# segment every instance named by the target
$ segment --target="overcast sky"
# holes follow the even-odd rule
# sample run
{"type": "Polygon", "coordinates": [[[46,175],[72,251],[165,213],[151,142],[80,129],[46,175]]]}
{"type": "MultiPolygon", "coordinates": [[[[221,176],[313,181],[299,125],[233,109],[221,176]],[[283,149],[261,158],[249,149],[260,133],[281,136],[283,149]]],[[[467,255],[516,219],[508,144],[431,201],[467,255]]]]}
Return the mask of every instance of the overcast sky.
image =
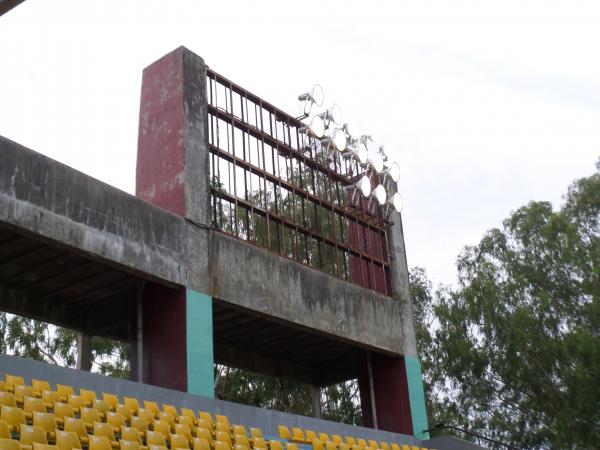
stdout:
{"type": "Polygon", "coordinates": [[[403,168],[400,189],[406,205],[403,214],[409,266],[424,266],[435,282],[454,283],[455,259],[464,245],[477,243],[485,231],[498,225],[515,209],[531,200],[549,200],[558,206],[571,180],[592,173],[600,152],[600,3],[596,1],[416,1],[304,2],[96,1],[29,0],[0,18],[0,134],[133,194],[134,190],[140,84],[143,67],[182,44],[201,56],[211,68],[294,115],[297,111],[296,96],[318,82],[324,87],[326,103],[338,102],[354,134],[371,134],[403,168]]]}

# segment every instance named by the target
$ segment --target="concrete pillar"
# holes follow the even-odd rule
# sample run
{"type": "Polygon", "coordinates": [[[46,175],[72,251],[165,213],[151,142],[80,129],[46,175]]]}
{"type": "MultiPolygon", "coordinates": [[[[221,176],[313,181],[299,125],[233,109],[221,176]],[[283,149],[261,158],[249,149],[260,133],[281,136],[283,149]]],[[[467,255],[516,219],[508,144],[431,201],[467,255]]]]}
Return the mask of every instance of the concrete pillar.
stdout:
{"type": "Polygon", "coordinates": [[[320,390],[319,386],[311,385],[310,388],[310,392],[312,408],[313,417],[321,419],[321,415],[320,390]]]}
{"type": "Polygon", "coordinates": [[[91,335],[84,333],[79,333],[77,340],[77,355],[76,368],[79,370],[91,371],[91,335]]]}
{"type": "MultiPolygon", "coordinates": [[[[136,195],[146,201],[186,218],[190,237],[186,239],[184,251],[190,267],[208,268],[208,241],[210,209],[209,157],[206,87],[206,68],[203,59],[181,46],[147,67],[143,74],[140,111],[136,176],[136,195]]],[[[150,283],[145,286],[142,298],[143,349],[142,358],[142,380],[148,383],[211,397],[214,395],[212,311],[212,299],[209,295],[209,277],[197,270],[188,281],[190,285],[203,288],[198,292],[183,288],[176,290],[150,283]]]]}

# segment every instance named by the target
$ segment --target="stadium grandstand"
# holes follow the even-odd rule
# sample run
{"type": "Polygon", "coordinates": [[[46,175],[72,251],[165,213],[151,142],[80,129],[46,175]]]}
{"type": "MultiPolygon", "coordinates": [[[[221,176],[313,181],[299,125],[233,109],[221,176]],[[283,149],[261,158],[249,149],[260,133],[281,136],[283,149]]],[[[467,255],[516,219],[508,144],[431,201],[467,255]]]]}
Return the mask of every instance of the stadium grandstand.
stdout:
{"type": "MultiPolygon", "coordinates": [[[[362,162],[353,153],[322,151],[322,139],[302,122],[209,68],[199,56],[181,46],[144,69],[142,82],[135,197],[0,136],[0,310],[79,331],[78,370],[0,354],[0,450],[178,450],[442,450],[482,448],[451,436],[430,438],[408,283],[408,273],[400,212],[369,197],[353,201],[362,162]],[[214,399],[215,363],[311,385],[313,418],[214,399]],[[319,394],[322,387],[358,378],[363,426],[354,426],[320,419],[319,394]],[[90,373],[90,337],[101,336],[131,344],[131,381],[90,373]]],[[[373,182],[384,184],[386,179],[375,175],[373,182]]]]}

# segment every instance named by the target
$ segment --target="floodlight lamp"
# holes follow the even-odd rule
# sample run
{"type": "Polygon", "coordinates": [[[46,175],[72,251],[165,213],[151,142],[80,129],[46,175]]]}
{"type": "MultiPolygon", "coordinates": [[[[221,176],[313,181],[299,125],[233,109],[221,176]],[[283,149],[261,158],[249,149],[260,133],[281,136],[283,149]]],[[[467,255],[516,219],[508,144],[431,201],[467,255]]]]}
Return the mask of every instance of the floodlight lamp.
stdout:
{"type": "Polygon", "coordinates": [[[331,108],[324,112],[318,115],[325,121],[330,123],[330,121],[339,126],[342,122],[342,116],[341,109],[336,102],[331,108]]]}
{"type": "Polygon", "coordinates": [[[320,107],[323,103],[324,99],[324,95],[322,87],[318,84],[315,84],[311,90],[311,91],[302,94],[298,96],[298,100],[307,102],[313,104],[315,104],[320,107]]]}
{"type": "Polygon", "coordinates": [[[380,153],[378,152],[371,152],[371,153],[368,158],[368,162],[371,167],[378,173],[382,173],[384,169],[384,162],[382,157],[380,153]]]}
{"type": "Polygon", "coordinates": [[[380,205],[384,205],[386,202],[387,194],[385,188],[380,183],[373,191],[373,195],[379,204],[380,205]]]}
{"type": "Polygon", "coordinates": [[[367,163],[368,158],[368,154],[366,146],[362,143],[359,143],[353,151],[353,156],[355,160],[359,162],[362,165],[367,163]]]}
{"type": "Polygon", "coordinates": [[[391,198],[388,202],[393,208],[393,209],[399,213],[400,213],[403,207],[403,200],[401,195],[397,192],[391,197],[391,198]]]}
{"type": "Polygon", "coordinates": [[[346,149],[347,141],[346,135],[342,129],[336,129],[332,137],[332,141],[336,149],[341,152],[345,150],[346,149]]]}
{"type": "Polygon", "coordinates": [[[314,116],[311,120],[310,124],[308,126],[304,126],[299,129],[299,133],[305,133],[310,132],[314,137],[320,138],[324,136],[325,126],[323,120],[318,116],[314,116]]]}
{"type": "Polygon", "coordinates": [[[400,177],[400,168],[398,164],[399,163],[394,162],[387,168],[386,172],[386,176],[387,175],[391,178],[393,182],[397,183],[399,181],[400,177]]]}
{"type": "Polygon", "coordinates": [[[378,150],[382,157],[385,163],[388,159],[387,155],[384,150],[384,145],[380,145],[378,150]]]}
{"type": "Polygon", "coordinates": [[[369,141],[373,142],[372,141],[372,139],[371,135],[362,135],[359,139],[360,142],[366,146],[367,146],[369,141]]]}
{"type": "Polygon", "coordinates": [[[364,197],[368,197],[371,193],[371,182],[368,176],[364,175],[360,178],[359,184],[359,188],[364,197]]]}

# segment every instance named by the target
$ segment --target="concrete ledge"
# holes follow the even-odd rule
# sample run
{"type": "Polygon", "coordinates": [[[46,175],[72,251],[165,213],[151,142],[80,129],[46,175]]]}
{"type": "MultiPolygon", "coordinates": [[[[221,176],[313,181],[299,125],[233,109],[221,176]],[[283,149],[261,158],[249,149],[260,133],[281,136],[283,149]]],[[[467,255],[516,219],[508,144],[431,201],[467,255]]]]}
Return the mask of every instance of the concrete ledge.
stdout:
{"type": "Polygon", "coordinates": [[[78,251],[96,256],[111,264],[118,264],[134,272],[139,272],[159,280],[186,286],[187,276],[185,259],[185,244],[186,224],[183,219],[91,177],[0,136],[0,222],[15,228],[58,243],[78,251]]]}
{"type": "Polygon", "coordinates": [[[365,347],[371,347],[394,354],[401,354],[403,349],[400,302],[331,276],[270,252],[221,233],[213,233],[210,244],[211,272],[210,288],[212,296],[221,300],[350,341],[365,347]]]}

